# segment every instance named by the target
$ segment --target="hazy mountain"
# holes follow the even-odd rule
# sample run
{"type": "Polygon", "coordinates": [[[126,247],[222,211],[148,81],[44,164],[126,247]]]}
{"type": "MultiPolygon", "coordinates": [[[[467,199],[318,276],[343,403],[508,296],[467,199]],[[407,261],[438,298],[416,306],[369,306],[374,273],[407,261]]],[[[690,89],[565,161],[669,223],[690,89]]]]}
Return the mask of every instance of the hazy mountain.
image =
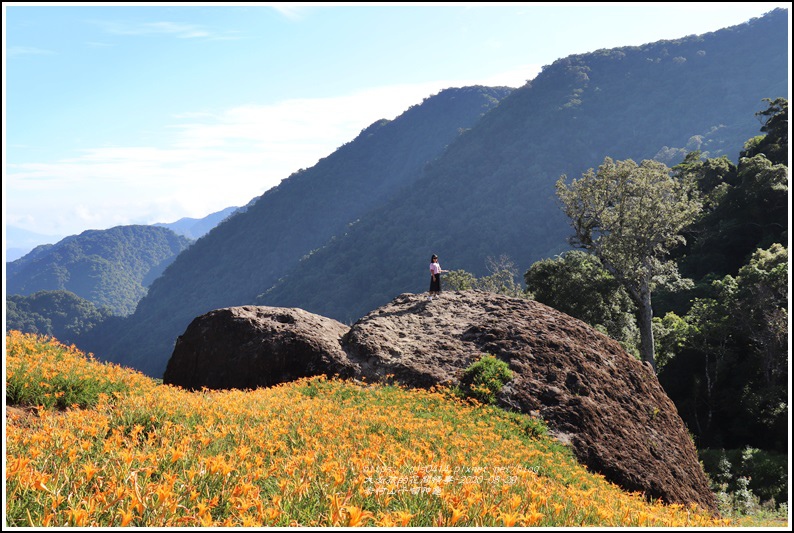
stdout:
{"type": "Polygon", "coordinates": [[[180,235],[196,240],[200,238],[225,219],[233,214],[237,211],[246,208],[234,207],[229,207],[201,218],[196,218],[184,217],[172,223],[155,223],[154,226],[165,227],[180,235]]]}
{"type": "Polygon", "coordinates": [[[60,236],[41,234],[16,227],[11,225],[7,225],[4,245],[6,250],[6,262],[13,261],[22,257],[39,245],[55,243],[65,237],[60,236]]]}
{"type": "Polygon", "coordinates": [[[177,254],[188,247],[192,241],[184,237],[177,235],[169,229],[143,225],[117,226],[106,230],[88,230],[78,235],[65,238],[55,244],[39,246],[23,257],[7,264],[6,290],[8,295],[30,295],[36,292],[66,290],[92,302],[99,307],[107,307],[116,314],[125,315],[134,311],[136,304],[146,293],[146,288],[173,260],[177,254]]]}
{"type": "Polygon", "coordinates": [[[115,360],[156,375],[162,374],[176,338],[196,315],[220,307],[251,303],[257,295],[294,269],[302,257],[307,256],[336,236],[341,236],[360,217],[388,201],[398,191],[408,187],[419,177],[424,166],[439,155],[462,131],[472,126],[510,92],[509,88],[468,87],[443,91],[412,107],[393,120],[380,120],[367,127],[353,140],[347,143],[309,169],[301,169],[264,194],[243,213],[237,214],[220,224],[178,257],[166,274],[151,286],[149,295],[141,301],[135,314],[120,325],[118,330],[106,330],[86,342],[95,353],[112,354],[115,360]]]}
{"type": "Polygon", "coordinates": [[[350,323],[402,292],[427,291],[427,264],[432,253],[440,254],[442,267],[484,274],[487,258],[508,254],[523,272],[535,261],[568,249],[569,226],[556,201],[553,185],[562,174],[574,179],[606,158],[639,160],[656,157],[672,165],[693,149],[735,158],[746,140],[758,134],[759,122],[753,114],[766,108],[763,100],[788,94],[788,15],[781,9],[744,24],[699,36],[569,56],[543,68],[538,77],[502,99],[482,87],[445,91],[391,121],[378,122],[310,169],[301,170],[264,195],[245,213],[222,223],[176,259],[169,271],[154,283],[133,316],[87,341],[86,348],[156,376],[161,375],[176,340],[193,317],[216,308],[249,303],[297,307],[350,323]],[[468,112],[468,122],[455,118],[468,112]]]}

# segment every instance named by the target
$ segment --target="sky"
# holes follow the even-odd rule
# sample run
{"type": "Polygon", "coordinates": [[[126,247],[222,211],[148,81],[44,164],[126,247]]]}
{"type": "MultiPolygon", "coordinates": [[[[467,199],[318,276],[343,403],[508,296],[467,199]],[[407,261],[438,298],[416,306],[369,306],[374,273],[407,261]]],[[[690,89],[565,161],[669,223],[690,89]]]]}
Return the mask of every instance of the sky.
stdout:
{"type": "Polygon", "coordinates": [[[520,87],[556,60],[570,55],[707,33],[742,23],[791,2],[643,3],[401,3],[397,4],[225,3],[176,4],[172,3],[5,3],[3,9],[3,231],[11,227],[56,237],[129,224],[171,223],[183,217],[199,218],[231,206],[243,206],[301,168],[310,168],[378,119],[391,119],[445,88],[478,85],[520,87]]]}

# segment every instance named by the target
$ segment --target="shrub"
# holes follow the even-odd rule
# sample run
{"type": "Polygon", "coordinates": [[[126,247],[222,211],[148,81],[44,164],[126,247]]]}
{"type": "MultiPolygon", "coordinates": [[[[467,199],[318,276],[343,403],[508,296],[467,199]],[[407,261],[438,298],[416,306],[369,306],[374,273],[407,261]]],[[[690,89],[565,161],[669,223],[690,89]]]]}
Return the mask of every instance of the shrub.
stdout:
{"type": "Polygon", "coordinates": [[[746,513],[750,506],[750,499],[747,493],[752,493],[763,504],[773,507],[786,502],[788,490],[788,477],[787,473],[788,455],[749,447],[739,449],[702,449],[698,452],[704,468],[712,483],[712,489],[718,494],[723,493],[732,512],[746,513]]]}
{"type": "Polygon", "coordinates": [[[503,386],[512,379],[513,374],[507,363],[490,354],[486,354],[465,369],[461,381],[461,391],[464,396],[474,398],[482,403],[493,405],[496,401],[496,396],[503,386]]]}

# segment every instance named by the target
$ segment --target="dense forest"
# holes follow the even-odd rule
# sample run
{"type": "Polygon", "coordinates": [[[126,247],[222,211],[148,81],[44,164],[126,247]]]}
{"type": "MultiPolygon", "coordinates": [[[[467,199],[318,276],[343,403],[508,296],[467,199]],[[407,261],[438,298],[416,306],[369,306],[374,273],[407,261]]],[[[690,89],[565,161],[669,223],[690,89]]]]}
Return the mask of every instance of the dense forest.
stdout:
{"type": "MultiPolygon", "coordinates": [[[[691,432],[710,475],[730,480],[730,489],[737,492],[742,479],[761,500],[785,501],[787,491],[788,407],[788,218],[788,100],[768,100],[768,108],[758,113],[762,134],[747,140],[735,163],[726,157],[707,158],[699,151],[690,152],[672,171],[674,179],[695,184],[703,207],[695,221],[681,232],[683,244],[671,254],[683,277],[674,289],[658,282],[654,305],[654,329],[659,378],[691,432]]],[[[636,308],[621,284],[594,255],[576,249],[535,263],[524,273],[527,295],[587,322],[620,341],[630,351],[637,353],[638,335],[635,318],[636,308]]]]}
{"type": "Polygon", "coordinates": [[[99,307],[106,307],[117,315],[127,315],[133,312],[138,302],[147,293],[147,288],[192,241],[165,228],[141,225],[120,226],[106,230],[88,230],[79,235],[67,237],[55,244],[39,246],[23,257],[6,265],[6,295],[28,296],[41,291],[69,291],[99,307]]]}
{"type": "Polygon", "coordinates": [[[39,291],[29,296],[15,295],[8,295],[6,299],[6,329],[51,336],[66,344],[74,343],[84,334],[113,316],[112,312],[106,308],[99,308],[91,302],[68,291],[39,291]]]}

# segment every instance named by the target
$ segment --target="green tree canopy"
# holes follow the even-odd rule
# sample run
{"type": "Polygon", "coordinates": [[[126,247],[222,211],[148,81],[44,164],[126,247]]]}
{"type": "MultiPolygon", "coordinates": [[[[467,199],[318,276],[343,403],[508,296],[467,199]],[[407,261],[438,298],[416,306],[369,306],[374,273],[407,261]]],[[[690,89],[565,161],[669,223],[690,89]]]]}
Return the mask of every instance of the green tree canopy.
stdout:
{"type": "Polygon", "coordinates": [[[677,180],[666,165],[648,159],[637,165],[633,160],[615,161],[607,157],[595,173],[592,168],[567,186],[565,174],[557,181],[557,194],[562,202],[564,211],[571,221],[575,232],[570,244],[585,248],[598,257],[604,266],[623,286],[636,306],[641,339],[640,356],[655,369],[652,323],[653,313],[651,301],[652,290],[661,285],[670,287],[682,284],[676,264],[667,257],[674,247],[685,242],[680,231],[695,220],[703,207],[693,182],[677,180]]]}
{"type": "Polygon", "coordinates": [[[486,261],[487,267],[490,274],[478,278],[468,271],[460,269],[452,271],[442,277],[442,285],[448,290],[478,290],[516,297],[528,297],[527,293],[516,280],[517,268],[512,260],[506,254],[496,258],[488,257],[486,261]]]}
{"type": "Polygon", "coordinates": [[[768,108],[755,114],[762,120],[762,126],[759,130],[766,135],[756,137],[746,143],[744,151],[740,154],[740,158],[752,157],[761,153],[774,164],[788,165],[788,101],[784,98],[769,99],[765,97],[764,101],[768,102],[768,108]]]}
{"type": "Polygon", "coordinates": [[[682,416],[700,439],[703,445],[737,447],[748,443],[778,450],[785,449],[788,387],[788,250],[777,243],[766,249],[758,249],[735,276],[729,275],[712,282],[712,297],[695,299],[684,319],[687,329],[678,336],[683,342],[672,350],[677,353],[660,379],[677,405],[682,416]]]}
{"type": "Polygon", "coordinates": [[[533,295],[534,299],[585,322],[620,342],[627,350],[638,355],[637,341],[639,336],[634,315],[635,307],[625,289],[603,266],[597,256],[578,250],[571,250],[559,256],[535,262],[524,275],[527,291],[533,295]]]}
{"type": "Polygon", "coordinates": [[[91,301],[82,298],[68,291],[59,290],[57,291],[39,291],[29,296],[11,295],[6,297],[6,330],[18,330],[24,333],[33,333],[52,336],[65,343],[72,343],[80,336],[112,317],[111,309],[96,307],[91,301]]]}

